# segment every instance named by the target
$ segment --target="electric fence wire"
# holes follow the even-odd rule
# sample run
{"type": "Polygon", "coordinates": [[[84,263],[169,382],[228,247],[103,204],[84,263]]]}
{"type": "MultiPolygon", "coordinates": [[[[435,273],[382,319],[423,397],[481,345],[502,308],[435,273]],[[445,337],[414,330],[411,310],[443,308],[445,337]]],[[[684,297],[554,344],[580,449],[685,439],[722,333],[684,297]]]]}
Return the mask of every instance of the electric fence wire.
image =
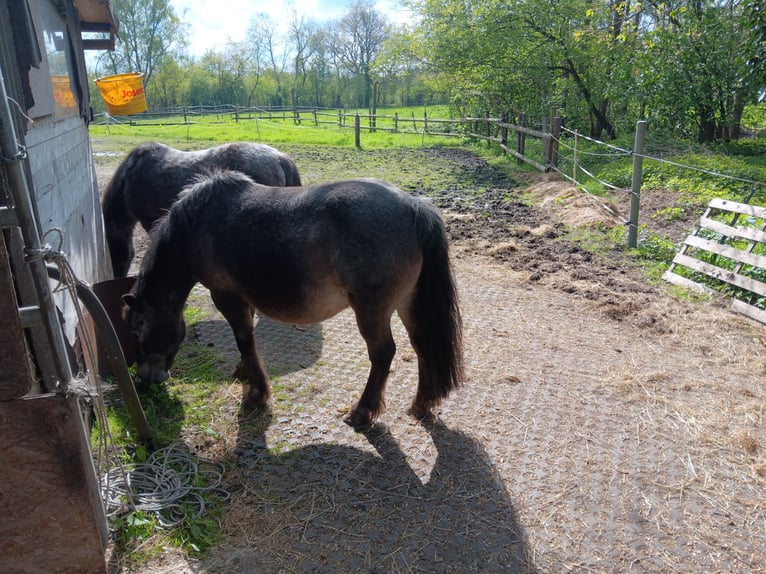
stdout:
{"type": "MultiPolygon", "coordinates": [[[[201,517],[206,511],[205,494],[214,493],[226,501],[231,494],[222,487],[224,467],[222,463],[200,458],[189,451],[188,445],[180,441],[153,452],[144,463],[123,464],[118,456],[109,456],[118,452],[107,419],[103,387],[99,376],[90,370],[84,377],[76,377],[65,391],[77,395],[92,405],[99,427],[94,464],[99,478],[102,497],[107,517],[112,518],[131,512],[140,511],[154,514],[160,528],[174,528],[189,519],[201,517]],[[200,463],[210,467],[202,469],[200,463]]],[[[59,271],[59,283],[53,288],[54,292],[66,292],[72,300],[79,324],[84,324],[84,317],[77,293],[77,285],[85,285],[76,276],[62,249],[64,234],[60,228],[52,228],[43,235],[43,242],[52,232],[59,235],[59,247],[55,250],[46,242],[38,255],[57,266],[59,271]]],[[[87,329],[82,329],[80,335],[91,365],[96,364],[95,346],[87,329]]]]}
{"type": "MultiPolygon", "coordinates": [[[[562,127],[562,131],[575,135],[579,138],[614,150],[620,152],[618,155],[627,155],[639,157],[643,159],[654,161],[712,176],[727,179],[760,187],[766,187],[766,182],[725,174],[711,170],[694,166],[684,164],[652,155],[635,153],[635,152],[617,147],[602,141],[591,138],[578,133],[572,130],[562,127]]],[[[592,155],[596,156],[603,155],[578,149],[577,151],[578,155],[592,155]]],[[[575,151],[573,147],[563,143],[561,139],[557,139],[559,145],[575,151]]]]}
{"type": "MultiPolygon", "coordinates": [[[[627,224],[623,217],[615,211],[595,195],[589,192],[583,185],[579,183],[572,177],[565,173],[557,167],[551,166],[552,169],[558,173],[565,179],[569,181],[587,197],[591,201],[595,203],[599,208],[607,213],[619,224],[627,224]]],[[[616,190],[625,190],[622,188],[617,188],[601,181],[601,183],[610,187],[616,190]]]]}

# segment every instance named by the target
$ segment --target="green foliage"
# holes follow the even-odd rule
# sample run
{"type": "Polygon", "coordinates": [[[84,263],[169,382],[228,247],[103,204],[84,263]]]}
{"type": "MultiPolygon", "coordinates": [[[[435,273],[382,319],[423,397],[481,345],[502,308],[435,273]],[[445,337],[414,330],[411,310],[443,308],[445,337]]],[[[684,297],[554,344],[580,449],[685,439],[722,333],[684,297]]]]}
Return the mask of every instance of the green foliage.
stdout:
{"type": "Polygon", "coordinates": [[[766,102],[760,102],[759,104],[746,106],[743,111],[742,122],[743,127],[752,130],[766,130],[766,102]]]}
{"type": "Polygon", "coordinates": [[[146,543],[155,536],[158,521],[150,514],[139,511],[113,518],[110,525],[115,546],[115,552],[119,553],[124,559],[132,564],[141,564],[153,557],[161,555],[162,551],[161,547],[155,546],[147,547],[146,543]]]}
{"type": "Polygon", "coordinates": [[[416,34],[428,59],[453,79],[453,94],[478,114],[490,108],[497,114],[520,111],[540,117],[548,114],[551,106],[566,110],[569,126],[604,140],[632,128],[638,118],[649,117],[658,130],[670,134],[698,138],[702,141],[728,140],[739,124],[743,105],[754,102],[761,88],[766,59],[759,58],[758,42],[740,30],[747,29],[749,16],[740,2],[723,4],[713,1],[639,4],[619,2],[595,3],[588,0],[541,2],[534,0],[483,0],[468,3],[457,0],[411,0],[423,18],[416,34]]]}
{"type": "Polygon", "coordinates": [[[651,231],[644,225],[639,227],[639,238],[637,244],[638,255],[642,258],[651,261],[668,265],[671,263],[677,250],[677,247],[674,242],[651,231]]]}
{"type": "MultiPolygon", "coordinates": [[[[711,152],[679,154],[672,160],[680,165],[660,162],[645,161],[644,170],[644,186],[657,188],[661,187],[678,191],[685,198],[694,203],[705,204],[714,197],[720,197],[742,201],[753,189],[752,181],[766,181],[766,168],[761,161],[745,156],[740,157],[711,152]],[[722,178],[718,174],[740,179],[722,178]],[[682,166],[694,166],[694,170],[682,166]]],[[[754,199],[766,198],[766,189],[761,187],[754,199]]]]}

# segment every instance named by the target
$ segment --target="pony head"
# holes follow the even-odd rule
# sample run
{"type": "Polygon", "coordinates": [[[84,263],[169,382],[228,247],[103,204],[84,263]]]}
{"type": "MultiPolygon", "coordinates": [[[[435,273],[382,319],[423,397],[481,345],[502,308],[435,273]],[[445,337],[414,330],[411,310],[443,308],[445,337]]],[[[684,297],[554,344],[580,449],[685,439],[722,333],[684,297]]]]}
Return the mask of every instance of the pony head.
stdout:
{"type": "Polygon", "coordinates": [[[169,370],[173,363],[177,352],[185,336],[185,323],[182,313],[173,312],[162,306],[153,307],[133,294],[125,294],[122,299],[126,305],[124,319],[129,326],[131,332],[137,339],[137,373],[140,379],[149,382],[164,382],[169,376],[169,370]]]}

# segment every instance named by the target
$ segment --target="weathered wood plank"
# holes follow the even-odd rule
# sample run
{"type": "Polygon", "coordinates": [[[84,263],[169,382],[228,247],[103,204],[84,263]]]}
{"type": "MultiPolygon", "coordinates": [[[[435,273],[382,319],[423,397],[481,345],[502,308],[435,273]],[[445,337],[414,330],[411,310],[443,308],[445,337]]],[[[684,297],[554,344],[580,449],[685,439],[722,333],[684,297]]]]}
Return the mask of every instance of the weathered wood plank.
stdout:
{"type": "Polygon", "coordinates": [[[106,571],[102,541],[102,533],[96,517],[100,515],[88,475],[92,464],[77,437],[83,435],[79,414],[64,397],[57,395],[39,395],[33,398],[0,402],[0,466],[2,477],[0,487],[0,572],[31,573],[69,573],[100,574],[106,571]]]}
{"type": "Polygon", "coordinates": [[[720,210],[733,212],[755,217],[762,219],[766,219],[766,207],[764,207],[736,202],[729,200],[715,198],[710,201],[709,206],[712,208],[720,210]]]}
{"type": "MultiPolygon", "coordinates": [[[[663,280],[701,293],[716,293],[712,288],[693,281],[674,272],[675,266],[679,265],[732,285],[766,297],[766,283],[757,280],[739,273],[743,264],[766,270],[766,257],[752,252],[758,243],[766,244],[766,208],[717,198],[711,200],[704,214],[699,221],[699,229],[706,229],[730,238],[750,240],[750,244],[744,250],[739,248],[701,237],[696,233],[687,237],[681,250],[675,257],[669,270],[664,273],[663,280]],[[762,219],[760,229],[742,226],[734,227],[708,217],[713,210],[724,211],[762,219]],[[690,248],[725,257],[737,262],[736,270],[728,270],[695,258],[690,248]]],[[[732,297],[732,310],[766,324],[766,311],[732,297]]]]}
{"type": "Polygon", "coordinates": [[[739,262],[759,268],[766,269],[766,256],[759,255],[697,236],[689,236],[685,241],[686,245],[712,253],[720,255],[739,262]]]}
{"type": "Polygon", "coordinates": [[[701,261],[687,255],[678,253],[674,259],[674,263],[681,265],[693,270],[700,272],[713,278],[747,290],[762,296],[766,296],[766,284],[748,277],[739,274],[701,261]]]}
{"type": "Polygon", "coordinates": [[[766,311],[736,299],[732,300],[732,309],[739,313],[743,314],[766,325],[766,311]]]}
{"type": "Polygon", "coordinates": [[[701,217],[699,221],[699,227],[713,231],[727,237],[734,238],[741,238],[759,242],[766,243],[766,233],[752,228],[740,227],[733,227],[706,217],[701,217]]]}
{"type": "Polygon", "coordinates": [[[666,271],[663,275],[663,280],[676,285],[687,288],[698,293],[710,293],[715,291],[701,284],[695,282],[687,278],[670,271],[666,271]]]}

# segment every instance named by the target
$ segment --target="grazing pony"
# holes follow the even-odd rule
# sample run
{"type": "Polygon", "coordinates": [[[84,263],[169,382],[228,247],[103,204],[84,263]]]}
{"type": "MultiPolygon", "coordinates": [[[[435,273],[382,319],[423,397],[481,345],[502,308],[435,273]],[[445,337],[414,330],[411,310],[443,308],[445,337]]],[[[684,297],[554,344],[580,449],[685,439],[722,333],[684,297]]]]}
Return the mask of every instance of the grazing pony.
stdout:
{"type": "Polygon", "coordinates": [[[116,278],[127,275],[134,253],[132,235],[137,221],[149,233],[155,223],[176,200],[182,189],[194,182],[197,177],[213,170],[231,169],[245,173],[256,182],[272,186],[301,186],[301,180],[295,163],[289,156],[267,145],[247,142],[232,143],[197,151],[180,151],[160,143],[153,142],[143,144],[131,151],[115,172],[104,193],[102,205],[107,244],[110,252],[113,273],[116,278]]]}
{"type": "Polygon", "coordinates": [[[435,207],[426,200],[411,196],[392,185],[378,180],[360,179],[293,188],[278,188],[259,185],[240,172],[218,172],[190,187],[156,226],[137,281],[131,293],[124,295],[125,317],[138,342],[137,373],[143,380],[164,381],[185,334],[183,306],[196,281],[209,288],[213,301],[232,328],[241,357],[237,371],[246,373],[250,386],[244,402],[252,406],[265,405],[270,393],[267,376],[257,353],[253,333],[255,309],[276,320],[297,324],[312,324],[328,319],[350,305],[355,314],[358,329],[366,342],[371,368],[362,396],[345,420],[356,429],[368,426],[382,410],[385,384],[396,349],[390,323],[394,310],[402,320],[418,360],[418,388],[409,413],[423,419],[462,379],[462,324],[443,221],[435,207]]]}

